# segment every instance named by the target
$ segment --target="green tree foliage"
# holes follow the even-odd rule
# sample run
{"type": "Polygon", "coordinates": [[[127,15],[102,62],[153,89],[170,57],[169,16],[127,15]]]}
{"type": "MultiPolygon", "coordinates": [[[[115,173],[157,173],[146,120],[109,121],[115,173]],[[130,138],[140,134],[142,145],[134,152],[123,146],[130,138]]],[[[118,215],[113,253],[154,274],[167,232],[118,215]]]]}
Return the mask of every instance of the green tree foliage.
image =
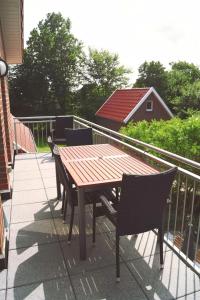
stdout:
{"type": "Polygon", "coordinates": [[[171,69],[168,73],[167,80],[167,84],[168,88],[167,91],[168,99],[171,104],[171,106],[176,114],[181,117],[187,117],[190,110],[200,110],[200,97],[199,93],[200,83],[200,70],[196,65],[185,62],[179,62],[177,63],[171,63],[171,69]]]}
{"type": "Polygon", "coordinates": [[[71,106],[73,93],[74,89],[80,84],[81,69],[83,64],[83,57],[82,44],[71,34],[71,23],[69,19],[66,20],[59,14],[52,13],[47,15],[46,19],[39,22],[38,27],[31,32],[24,55],[24,64],[14,67],[11,73],[10,80],[11,107],[15,115],[50,114],[63,114],[72,110],[71,106]]]}
{"type": "Polygon", "coordinates": [[[85,62],[85,68],[83,76],[85,80],[85,83],[78,93],[77,96],[77,102],[79,102],[79,111],[81,115],[93,121],[95,113],[98,109],[110,95],[113,91],[119,88],[125,87],[128,83],[128,79],[127,75],[131,72],[127,69],[124,66],[120,65],[119,58],[117,54],[113,54],[105,50],[99,51],[95,49],[89,49],[89,54],[85,62]]]}
{"type": "Polygon", "coordinates": [[[138,69],[139,75],[136,81],[133,86],[134,87],[149,87],[153,86],[161,96],[167,103],[167,93],[166,95],[167,87],[167,73],[165,70],[164,66],[158,61],[153,61],[149,62],[145,61],[138,69]]]}
{"type": "Polygon", "coordinates": [[[200,114],[195,114],[187,119],[183,120],[179,118],[174,118],[170,120],[166,121],[155,121],[155,120],[150,123],[146,121],[142,121],[137,123],[130,122],[127,127],[121,128],[120,132],[131,137],[148,143],[159,147],[188,158],[200,162],[200,114]]]}

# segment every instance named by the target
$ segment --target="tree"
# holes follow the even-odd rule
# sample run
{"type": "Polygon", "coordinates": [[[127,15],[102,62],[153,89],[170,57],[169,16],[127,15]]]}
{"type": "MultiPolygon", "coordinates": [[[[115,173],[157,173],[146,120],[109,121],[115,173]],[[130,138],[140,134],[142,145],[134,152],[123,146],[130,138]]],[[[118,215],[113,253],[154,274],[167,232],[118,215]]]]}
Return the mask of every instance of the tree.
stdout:
{"type": "Polygon", "coordinates": [[[24,55],[24,64],[17,66],[12,70],[10,77],[10,85],[11,107],[13,113],[18,115],[47,114],[57,114],[70,113],[72,110],[72,100],[74,89],[81,83],[81,70],[84,62],[83,57],[82,44],[75,38],[71,32],[71,23],[69,19],[65,20],[60,13],[52,13],[47,15],[46,19],[39,22],[38,27],[31,32],[24,55]]]}
{"type": "Polygon", "coordinates": [[[167,88],[167,73],[165,70],[164,66],[158,61],[153,61],[149,62],[145,61],[138,69],[139,75],[136,81],[133,86],[134,87],[150,87],[152,86],[156,89],[163,99],[167,102],[167,96],[166,92],[167,88]]]}
{"type": "Polygon", "coordinates": [[[89,49],[89,54],[85,61],[85,68],[83,76],[85,80],[85,83],[78,93],[79,110],[80,114],[84,117],[89,119],[94,120],[94,115],[97,110],[110,95],[114,90],[127,86],[128,82],[128,78],[127,76],[131,71],[120,64],[118,54],[113,54],[106,50],[99,51],[95,49],[89,49]]]}
{"type": "Polygon", "coordinates": [[[173,107],[174,112],[181,117],[186,117],[190,114],[188,112],[191,110],[200,110],[200,70],[196,65],[185,62],[180,62],[175,63],[171,63],[171,69],[168,73],[168,88],[167,92],[169,101],[171,103],[171,107],[173,107]]]}
{"type": "Polygon", "coordinates": [[[136,123],[130,122],[127,127],[123,127],[121,130],[121,133],[142,141],[152,144],[161,148],[188,158],[200,162],[200,133],[199,135],[200,127],[200,114],[195,114],[187,119],[183,120],[179,118],[172,118],[171,120],[165,121],[164,120],[158,121],[155,120],[151,122],[143,121],[136,123]]]}

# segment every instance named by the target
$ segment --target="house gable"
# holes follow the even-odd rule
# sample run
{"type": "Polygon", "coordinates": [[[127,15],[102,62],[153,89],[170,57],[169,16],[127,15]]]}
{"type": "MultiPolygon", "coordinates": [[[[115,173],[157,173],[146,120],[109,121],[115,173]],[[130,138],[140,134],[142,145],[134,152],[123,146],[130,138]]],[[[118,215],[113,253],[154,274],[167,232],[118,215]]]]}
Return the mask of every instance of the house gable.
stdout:
{"type": "MultiPolygon", "coordinates": [[[[124,120],[123,122],[126,124],[127,123],[132,119],[135,119],[135,116],[134,116],[138,110],[142,107],[142,111],[145,112],[144,105],[143,107],[144,102],[148,101],[153,94],[153,97],[155,104],[156,102],[156,107],[155,106],[152,112],[152,118],[149,119],[150,114],[147,114],[149,120],[154,118],[153,116],[156,112],[156,108],[160,108],[159,109],[159,115],[162,116],[160,115],[166,116],[165,119],[169,119],[169,118],[173,117],[173,115],[163,100],[152,86],[148,91],[138,103],[127,116],[124,120]],[[154,100],[158,99],[157,100],[157,101],[154,100]]],[[[144,117],[143,115],[143,119],[147,119],[144,117]]],[[[164,117],[160,117],[161,120],[164,117]]],[[[149,112],[148,112],[147,113],[151,113],[149,112]]],[[[146,115],[146,113],[144,114],[146,115]]],[[[146,107],[146,104],[145,105],[146,107]]]]}
{"type": "Polygon", "coordinates": [[[150,121],[154,119],[157,120],[164,119],[162,120],[167,120],[171,118],[171,117],[167,110],[164,109],[163,106],[154,93],[151,93],[139,107],[131,117],[129,120],[130,121],[135,121],[135,122],[143,120],[150,121]],[[148,109],[148,103],[151,102],[152,108],[152,110],[148,109]]]}

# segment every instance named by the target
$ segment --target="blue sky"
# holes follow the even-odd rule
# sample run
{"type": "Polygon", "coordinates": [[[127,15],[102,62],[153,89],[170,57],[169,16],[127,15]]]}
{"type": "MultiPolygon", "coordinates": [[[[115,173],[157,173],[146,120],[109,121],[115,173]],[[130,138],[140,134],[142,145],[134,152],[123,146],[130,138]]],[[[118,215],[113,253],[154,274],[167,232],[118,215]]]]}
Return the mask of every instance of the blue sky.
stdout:
{"type": "Polygon", "coordinates": [[[166,1],[158,0],[91,0],[25,0],[25,7],[24,11],[25,19],[25,41],[26,41],[32,29],[37,26],[38,22],[45,17],[48,12],[61,12],[64,17],[69,17],[72,23],[72,32],[78,39],[82,41],[86,49],[90,47],[98,49],[106,49],[114,53],[118,53],[121,63],[132,70],[130,78],[130,85],[137,76],[137,69],[145,60],[149,61],[153,60],[160,61],[167,69],[171,61],[185,60],[200,65],[200,20],[199,16],[200,8],[200,0],[170,0],[166,1]]]}

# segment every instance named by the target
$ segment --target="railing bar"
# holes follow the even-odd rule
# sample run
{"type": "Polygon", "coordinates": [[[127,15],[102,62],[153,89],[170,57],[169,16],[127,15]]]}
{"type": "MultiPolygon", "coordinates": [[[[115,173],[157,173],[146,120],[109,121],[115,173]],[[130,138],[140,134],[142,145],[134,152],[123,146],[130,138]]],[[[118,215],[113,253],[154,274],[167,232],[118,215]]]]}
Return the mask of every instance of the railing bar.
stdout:
{"type": "Polygon", "coordinates": [[[188,258],[189,248],[191,235],[191,231],[193,226],[192,222],[193,218],[194,202],[196,189],[196,181],[194,181],[193,189],[192,202],[191,211],[190,220],[188,225],[189,227],[189,231],[187,245],[187,249],[186,254],[188,260],[188,258]]]}
{"type": "Polygon", "coordinates": [[[171,210],[172,204],[171,206],[172,202],[172,190],[171,188],[169,199],[169,204],[168,202],[169,206],[168,215],[167,230],[167,239],[169,239],[169,234],[170,228],[169,230],[170,225],[171,215],[171,210]]]}
{"type": "Polygon", "coordinates": [[[186,201],[187,197],[188,180],[186,176],[185,185],[185,191],[184,196],[183,211],[182,218],[181,231],[181,235],[183,235],[184,222],[185,216],[186,201]]]}
{"type": "Polygon", "coordinates": [[[180,173],[178,174],[177,187],[177,193],[176,202],[175,217],[174,226],[173,235],[174,239],[176,235],[175,236],[176,232],[177,219],[178,207],[179,201],[180,185],[180,173]]]}
{"type": "Polygon", "coordinates": [[[198,226],[197,233],[197,237],[195,251],[195,256],[194,263],[196,263],[197,258],[197,254],[199,241],[200,227],[200,213],[199,215],[198,226]]]}

